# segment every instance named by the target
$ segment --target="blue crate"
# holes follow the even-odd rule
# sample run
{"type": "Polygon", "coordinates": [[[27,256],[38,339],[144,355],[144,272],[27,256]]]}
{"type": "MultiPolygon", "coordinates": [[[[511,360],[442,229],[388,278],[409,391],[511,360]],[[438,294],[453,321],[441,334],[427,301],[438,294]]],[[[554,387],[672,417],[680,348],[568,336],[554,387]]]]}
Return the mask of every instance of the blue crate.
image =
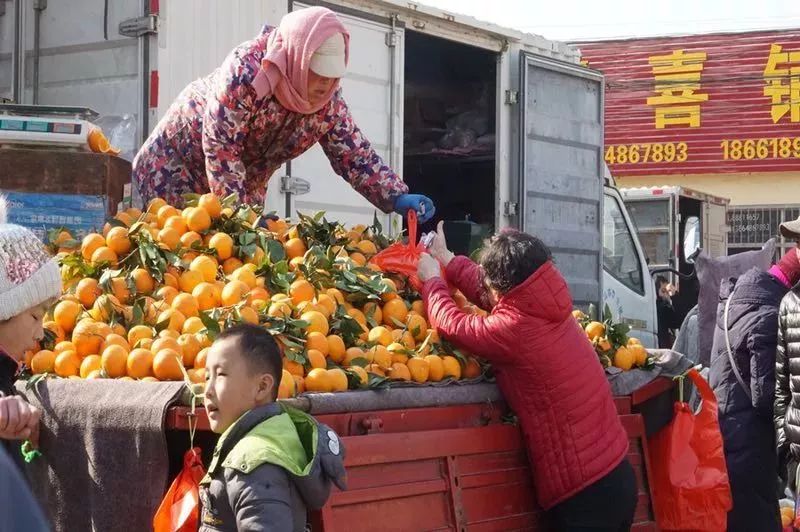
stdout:
{"type": "Polygon", "coordinates": [[[0,190],[7,197],[8,205],[8,222],[30,228],[41,240],[46,241],[48,230],[64,227],[72,234],[74,238],[80,240],[88,233],[101,231],[107,217],[107,200],[104,196],[86,195],[51,194],[32,193],[0,190]]]}

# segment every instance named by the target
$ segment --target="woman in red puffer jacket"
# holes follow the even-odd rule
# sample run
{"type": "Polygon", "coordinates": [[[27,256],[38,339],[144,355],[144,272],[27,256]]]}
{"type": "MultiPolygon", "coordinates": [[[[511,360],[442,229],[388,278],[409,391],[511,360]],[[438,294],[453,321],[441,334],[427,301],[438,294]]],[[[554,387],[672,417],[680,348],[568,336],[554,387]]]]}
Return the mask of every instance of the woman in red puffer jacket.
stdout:
{"type": "Polygon", "coordinates": [[[428,314],[444,338],[491,362],[501,391],[519,420],[534,474],[534,481],[539,502],[553,520],[557,530],[625,531],[630,529],[637,500],[636,478],[627,457],[628,438],[618,418],[609,385],[592,345],[572,315],[572,300],[565,281],[552,262],[550,251],[538,238],[513,230],[505,230],[491,239],[483,253],[480,267],[465,257],[456,257],[447,249],[441,225],[430,249],[432,256],[424,254],[418,267],[428,314]],[[440,263],[445,266],[447,281],[474,303],[491,313],[486,317],[466,314],[459,309],[450,294],[447,283],[440,277],[440,263]]]}

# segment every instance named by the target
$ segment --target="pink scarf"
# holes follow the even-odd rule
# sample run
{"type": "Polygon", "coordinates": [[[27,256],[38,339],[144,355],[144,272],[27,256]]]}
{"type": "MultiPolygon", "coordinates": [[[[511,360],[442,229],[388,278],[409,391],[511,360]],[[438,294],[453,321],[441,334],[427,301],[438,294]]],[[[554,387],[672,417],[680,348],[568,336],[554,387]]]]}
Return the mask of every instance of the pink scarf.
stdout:
{"type": "Polygon", "coordinates": [[[259,98],[273,94],[282,106],[294,112],[308,114],[318,111],[328,103],[338,88],[338,83],[331,88],[325,97],[315,104],[308,100],[307,89],[309,66],[312,55],[325,40],[337,33],[342,33],[345,41],[345,62],[349,60],[349,33],[333,11],[322,7],[312,7],[293,12],[283,17],[279,25],[270,35],[267,42],[266,51],[261,63],[262,68],[254,79],[253,85],[259,98]]]}

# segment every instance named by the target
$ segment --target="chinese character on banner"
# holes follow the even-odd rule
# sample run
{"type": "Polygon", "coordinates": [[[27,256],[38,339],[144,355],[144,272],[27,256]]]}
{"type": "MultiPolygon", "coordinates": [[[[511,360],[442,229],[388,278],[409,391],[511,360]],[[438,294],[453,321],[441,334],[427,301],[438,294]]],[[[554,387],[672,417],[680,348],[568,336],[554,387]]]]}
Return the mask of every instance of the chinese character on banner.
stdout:
{"type": "Polygon", "coordinates": [[[764,70],[764,79],[767,84],[764,88],[764,95],[772,98],[771,115],[772,119],[775,124],[788,114],[791,122],[800,122],[800,51],[784,52],[781,45],[772,43],[768,60],[764,70]]]}
{"type": "Polygon", "coordinates": [[[655,80],[654,91],[660,95],[647,98],[647,104],[654,107],[655,119],[655,127],[660,130],[671,125],[689,126],[693,128],[700,127],[700,103],[708,100],[708,94],[699,93],[703,64],[707,56],[706,52],[699,52],[687,53],[683,50],[674,50],[671,54],[667,55],[648,57],[655,80]]]}

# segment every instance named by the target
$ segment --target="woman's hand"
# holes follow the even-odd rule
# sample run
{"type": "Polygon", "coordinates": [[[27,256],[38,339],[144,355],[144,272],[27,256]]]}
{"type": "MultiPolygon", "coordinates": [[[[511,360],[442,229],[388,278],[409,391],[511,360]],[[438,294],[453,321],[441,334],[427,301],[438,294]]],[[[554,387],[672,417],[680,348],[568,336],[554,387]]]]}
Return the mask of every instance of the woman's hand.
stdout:
{"type": "Polygon", "coordinates": [[[438,261],[426,253],[423,253],[420,258],[418,265],[418,276],[423,283],[431,279],[436,278],[441,276],[441,267],[438,261]]]}
{"type": "Polygon", "coordinates": [[[443,229],[443,221],[440,221],[437,226],[437,232],[428,250],[431,256],[440,262],[446,268],[455,256],[447,247],[446,238],[443,229]]]}
{"type": "Polygon", "coordinates": [[[405,216],[408,211],[412,210],[416,211],[419,223],[424,223],[433,218],[436,209],[431,199],[423,195],[415,194],[403,194],[395,199],[394,211],[399,214],[405,216]]]}
{"type": "Polygon", "coordinates": [[[40,418],[41,414],[38,408],[29,404],[23,398],[16,396],[10,396],[6,397],[0,397],[0,439],[15,440],[38,439],[38,431],[40,418]]]}

